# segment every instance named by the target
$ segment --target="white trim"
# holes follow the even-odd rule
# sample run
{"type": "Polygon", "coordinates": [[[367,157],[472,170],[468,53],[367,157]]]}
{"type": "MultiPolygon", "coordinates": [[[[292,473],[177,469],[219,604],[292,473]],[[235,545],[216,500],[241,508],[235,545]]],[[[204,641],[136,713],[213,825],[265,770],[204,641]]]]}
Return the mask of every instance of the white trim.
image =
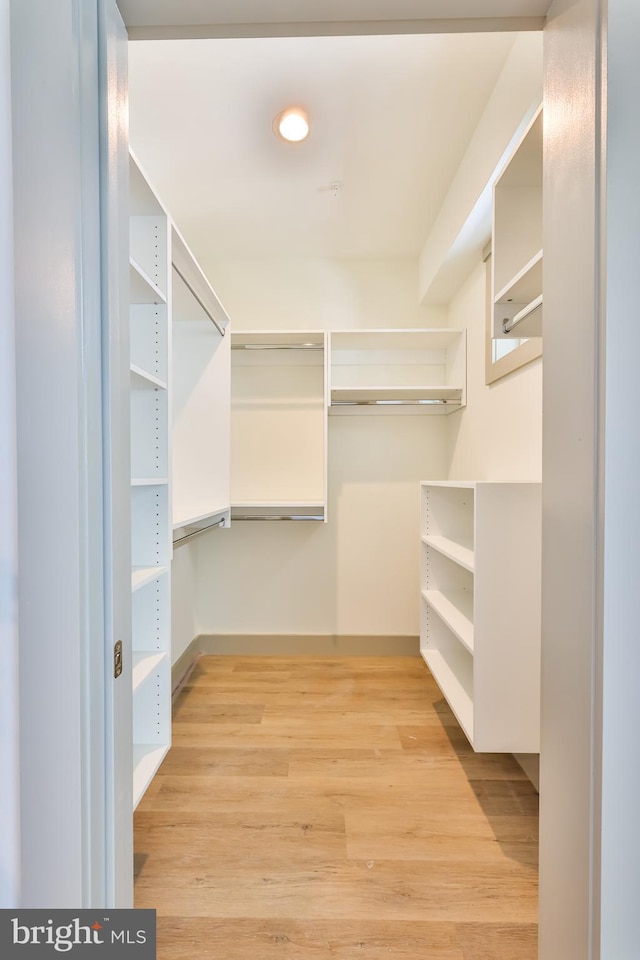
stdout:
{"type": "Polygon", "coordinates": [[[0,465],[0,627],[0,647],[3,661],[0,676],[0,765],[3,774],[0,780],[0,909],[17,905],[20,885],[19,735],[18,708],[17,513],[17,478],[14,313],[13,258],[11,91],[9,36],[9,0],[0,0],[0,207],[5,211],[0,221],[0,465]]]}

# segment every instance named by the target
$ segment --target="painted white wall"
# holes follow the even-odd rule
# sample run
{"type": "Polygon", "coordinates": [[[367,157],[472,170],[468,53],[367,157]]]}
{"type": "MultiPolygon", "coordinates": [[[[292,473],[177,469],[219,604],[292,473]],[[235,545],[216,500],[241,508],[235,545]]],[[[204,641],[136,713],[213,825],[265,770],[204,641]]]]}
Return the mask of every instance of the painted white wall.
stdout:
{"type": "Polygon", "coordinates": [[[490,221],[491,183],[499,168],[500,159],[507,155],[527,114],[531,115],[542,99],[542,33],[530,33],[517,36],[496,84],[450,187],[444,202],[420,254],[419,269],[419,286],[420,298],[432,303],[449,302],[457,284],[472,268],[475,257],[490,236],[490,221]],[[483,192],[486,198],[484,211],[474,210],[483,192]],[[474,223],[480,215],[479,232],[474,223]]]}
{"type": "Polygon", "coordinates": [[[0,614],[0,646],[4,662],[0,671],[0,766],[3,772],[0,782],[0,908],[14,907],[18,904],[20,884],[19,739],[18,708],[17,485],[14,313],[13,258],[11,91],[10,54],[9,0],[0,0],[0,206],[4,212],[0,222],[0,465],[0,614]]]}
{"type": "MultiPolygon", "coordinates": [[[[197,621],[202,633],[398,635],[417,635],[418,531],[418,480],[447,476],[446,416],[378,416],[374,417],[329,417],[329,523],[237,523],[227,532],[200,538],[196,543],[198,559],[197,621]]],[[[232,318],[234,328],[334,328],[444,325],[445,311],[417,305],[417,264],[409,262],[295,261],[258,260],[205,265],[232,318]]]]}
{"type": "Polygon", "coordinates": [[[254,329],[342,329],[376,327],[446,326],[446,314],[443,308],[422,306],[418,303],[416,263],[412,260],[372,261],[301,258],[212,261],[204,251],[198,251],[199,260],[232,318],[233,330],[254,329]]]}
{"type": "MultiPolygon", "coordinates": [[[[199,632],[196,621],[196,606],[197,577],[195,542],[185,544],[174,551],[171,567],[171,661],[173,666],[199,632]]],[[[206,534],[207,538],[218,536],[221,532],[217,531],[206,534]]]]}
{"type": "Polygon", "coordinates": [[[485,352],[486,266],[479,262],[449,307],[449,322],[452,327],[467,329],[468,364],[467,369],[467,406],[449,417],[449,479],[523,481],[540,481],[542,466],[542,362],[541,358],[490,385],[485,384],[485,352]]]}

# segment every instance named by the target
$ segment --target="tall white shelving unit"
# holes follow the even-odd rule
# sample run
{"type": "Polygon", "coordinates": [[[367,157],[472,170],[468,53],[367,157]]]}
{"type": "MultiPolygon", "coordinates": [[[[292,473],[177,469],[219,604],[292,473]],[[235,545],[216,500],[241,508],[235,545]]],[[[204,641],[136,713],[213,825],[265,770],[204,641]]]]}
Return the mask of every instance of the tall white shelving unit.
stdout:
{"type": "Polygon", "coordinates": [[[485,752],[539,753],[540,665],[541,489],[540,483],[459,482],[432,482],[421,483],[421,609],[420,650],[424,659],[475,751],[485,752]]]}
{"type": "Polygon", "coordinates": [[[133,806],[139,802],[171,744],[171,565],[173,545],[230,521],[230,359],[227,314],[168,213],[146,179],[134,157],[130,158],[130,369],[131,449],[133,752],[133,806]]]}
{"type": "Polygon", "coordinates": [[[232,519],[327,520],[327,364],[326,333],[314,331],[253,331],[232,333],[231,436],[232,519]]]}
{"type": "Polygon", "coordinates": [[[466,335],[465,331],[428,329],[366,330],[334,331],[329,334],[330,354],[330,414],[449,414],[466,404],[466,335]]]}
{"type": "Polygon", "coordinates": [[[169,412],[171,279],[169,266],[170,246],[169,221],[166,213],[132,157],[130,164],[130,332],[132,600],[133,754],[133,799],[136,806],[170,746],[171,733],[170,646],[170,570],[171,548],[170,499],[170,435],[169,412]]]}

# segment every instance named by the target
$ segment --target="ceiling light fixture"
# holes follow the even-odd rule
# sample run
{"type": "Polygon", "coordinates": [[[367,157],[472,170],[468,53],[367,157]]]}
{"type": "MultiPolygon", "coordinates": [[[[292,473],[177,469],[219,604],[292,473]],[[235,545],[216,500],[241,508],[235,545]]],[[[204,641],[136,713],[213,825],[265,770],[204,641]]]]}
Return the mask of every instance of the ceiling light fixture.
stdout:
{"type": "Polygon", "coordinates": [[[291,142],[301,142],[308,136],[310,127],[308,117],[305,111],[298,107],[290,107],[278,114],[274,120],[273,127],[275,133],[284,140],[291,142]]]}

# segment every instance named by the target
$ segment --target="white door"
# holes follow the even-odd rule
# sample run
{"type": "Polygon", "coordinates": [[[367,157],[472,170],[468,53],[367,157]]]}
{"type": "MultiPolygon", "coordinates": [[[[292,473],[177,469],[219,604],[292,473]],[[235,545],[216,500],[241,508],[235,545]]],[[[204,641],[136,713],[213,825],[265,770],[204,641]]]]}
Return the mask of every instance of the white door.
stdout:
{"type": "Polygon", "coordinates": [[[107,0],[101,5],[99,29],[101,56],[101,186],[102,208],[103,328],[105,512],[105,623],[107,640],[105,646],[106,714],[106,906],[129,907],[133,905],[133,769],[132,746],[131,609],[130,459],[129,366],[128,221],[127,32],[114,0],[107,0]],[[122,644],[121,671],[116,670],[115,644],[122,644]]]}

